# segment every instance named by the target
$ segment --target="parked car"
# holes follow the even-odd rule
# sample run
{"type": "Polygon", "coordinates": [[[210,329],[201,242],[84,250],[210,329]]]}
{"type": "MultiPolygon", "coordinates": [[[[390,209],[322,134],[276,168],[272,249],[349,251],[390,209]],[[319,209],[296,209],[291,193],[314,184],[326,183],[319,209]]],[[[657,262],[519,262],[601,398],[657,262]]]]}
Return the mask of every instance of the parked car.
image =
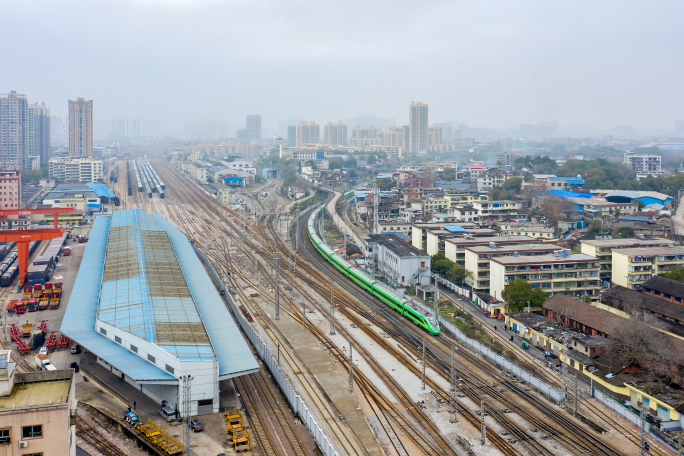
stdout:
{"type": "Polygon", "coordinates": [[[79,354],[81,353],[81,349],[80,345],[73,345],[70,350],[71,354],[79,354]]]}
{"type": "Polygon", "coordinates": [[[174,409],[167,405],[161,408],[159,413],[167,422],[174,421],[178,419],[177,413],[174,409]]]}
{"type": "Polygon", "coordinates": [[[48,356],[48,348],[44,346],[40,348],[39,353],[39,354],[48,356]]]}
{"type": "Polygon", "coordinates": [[[71,364],[70,362],[69,368],[74,369],[75,372],[79,372],[79,367],[77,363],[76,362],[72,362],[71,364]]]}
{"type": "Polygon", "coordinates": [[[193,432],[199,432],[203,430],[203,426],[201,422],[199,420],[195,419],[191,419],[190,425],[193,432]]]}

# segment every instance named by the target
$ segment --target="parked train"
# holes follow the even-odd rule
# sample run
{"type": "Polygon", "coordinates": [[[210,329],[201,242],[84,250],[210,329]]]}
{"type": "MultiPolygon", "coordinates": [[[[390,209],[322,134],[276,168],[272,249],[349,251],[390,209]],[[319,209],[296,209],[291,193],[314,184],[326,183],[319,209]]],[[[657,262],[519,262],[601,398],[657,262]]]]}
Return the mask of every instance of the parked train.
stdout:
{"type": "Polygon", "coordinates": [[[315,228],[315,221],[323,206],[313,212],[308,221],[308,235],[311,242],[318,252],[337,269],[351,280],[400,314],[432,335],[438,335],[440,331],[439,323],[434,316],[414,307],[409,303],[403,301],[396,292],[386,285],[376,280],[358,267],[350,265],[341,255],[335,252],[326,245],[316,233],[315,228]]]}
{"type": "Polygon", "coordinates": [[[61,254],[63,253],[63,249],[67,242],[68,234],[62,236],[51,240],[46,249],[41,256],[36,257],[28,271],[26,281],[27,285],[41,284],[42,285],[47,281],[48,281],[58,262],[61,254]]]}
{"type": "MultiPolygon", "coordinates": [[[[18,275],[18,268],[19,268],[16,249],[10,253],[0,265],[0,287],[6,287],[10,285],[18,275]]],[[[40,243],[40,241],[31,241],[29,244],[29,257],[34,252],[40,243]]]]}

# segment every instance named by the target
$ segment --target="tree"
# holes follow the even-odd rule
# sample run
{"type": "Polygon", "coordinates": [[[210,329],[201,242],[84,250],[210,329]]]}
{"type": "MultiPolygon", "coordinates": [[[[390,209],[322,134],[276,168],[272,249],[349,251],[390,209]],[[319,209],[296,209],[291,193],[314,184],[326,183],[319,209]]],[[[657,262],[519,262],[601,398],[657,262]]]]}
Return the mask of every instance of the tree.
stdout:
{"type": "Polygon", "coordinates": [[[353,157],[348,160],[344,162],[345,167],[350,168],[355,168],[357,165],[357,160],[353,157]]]}
{"type": "Polygon", "coordinates": [[[462,282],[467,278],[472,277],[472,271],[467,270],[465,267],[457,264],[455,264],[447,271],[446,275],[448,280],[454,283],[462,282]]]}
{"type": "Polygon", "coordinates": [[[436,254],[431,256],[431,270],[441,275],[446,274],[455,264],[454,262],[446,258],[444,254],[440,252],[436,254]]]}
{"type": "Polygon", "coordinates": [[[598,233],[602,231],[603,227],[602,223],[600,219],[593,219],[589,226],[589,230],[595,233],[598,233]]]}
{"type": "Polygon", "coordinates": [[[674,266],[674,268],[670,271],[666,273],[661,274],[661,276],[665,278],[682,282],[684,282],[684,267],[678,266],[674,266]]]}
{"type": "Polygon", "coordinates": [[[375,154],[369,154],[367,160],[367,164],[375,164],[377,160],[375,154]]]}
{"type": "Polygon", "coordinates": [[[537,306],[540,300],[542,304],[546,298],[546,294],[540,289],[535,289],[535,293],[533,296],[533,290],[531,284],[524,280],[517,278],[505,287],[501,295],[504,300],[508,302],[510,310],[514,312],[518,312],[524,309],[528,302],[532,305],[534,296],[534,305],[537,306]],[[538,290],[544,295],[543,300],[536,290],[538,290]]]}
{"type": "Polygon", "coordinates": [[[344,162],[342,158],[340,157],[330,157],[332,158],[328,158],[329,165],[329,169],[331,170],[338,169],[342,169],[344,166],[344,162]]]}
{"type": "Polygon", "coordinates": [[[393,179],[389,178],[384,178],[382,179],[376,179],[375,182],[375,186],[379,188],[380,191],[388,191],[392,188],[394,183],[393,179]]]}
{"type": "Polygon", "coordinates": [[[515,193],[517,193],[521,190],[522,182],[523,184],[523,179],[519,177],[511,177],[511,178],[505,181],[502,187],[503,190],[511,191],[515,193]]]}
{"type": "Polygon", "coordinates": [[[456,179],[456,172],[455,168],[445,167],[443,171],[443,180],[448,181],[455,181],[456,179]]]}
{"type": "Polygon", "coordinates": [[[356,178],[358,177],[358,173],[353,169],[351,169],[347,174],[349,178],[356,178]]]}
{"type": "Polygon", "coordinates": [[[622,227],[618,229],[618,237],[621,238],[630,238],[634,237],[634,229],[630,227],[622,227]]]}
{"type": "Polygon", "coordinates": [[[546,217],[549,226],[555,227],[558,221],[565,218],[567,214],[572,208],[572,203],[567,199],[554,196],[548,196],[543,199],[542,213],[546,217]]]}
{"type": "Polygon", "coordinates": [[[428,169],[423,172],[422,178],[423,177],[424,177],[428,179],[429,188],[430,187],[434,187],[436,182],[436,177],[434,172],[432,169],[428,169]]]}

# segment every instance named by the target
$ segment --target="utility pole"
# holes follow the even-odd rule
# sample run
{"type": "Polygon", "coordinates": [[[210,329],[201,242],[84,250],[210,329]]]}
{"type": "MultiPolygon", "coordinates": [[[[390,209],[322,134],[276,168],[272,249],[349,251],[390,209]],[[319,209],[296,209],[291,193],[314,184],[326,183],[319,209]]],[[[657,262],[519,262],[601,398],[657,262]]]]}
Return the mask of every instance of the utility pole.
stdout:
{"type": "Polygon", "coordinates": [[[334,300],[334,293],[335,281],[331,281],[331,295],[330,316],[330,335],[334,335],[336,334],[335,329],[335,318],[334,313],[335,309],[334,300]]]}
{"type": "Polygon", "coordinates": [[[481,445],[485,445],[486,441],[486,434],[485,413],[485,402],[484,398],[481,398],[481,411],[480,415],[481,419],[481,445]]]}
{"type": "Polygon", "coordinates": [[[644,428],[645,416],[645,409],[643,401],[643,396],[642,401],[640,407],[640,425],[639,448],[639,456],[645,456],[645,432],[644,428]]]}
{"type": "Polygon", "coordinates": [[[425,340],[423,337],[422,342],[422,385],[421,389],[425,391],[425,340]]]}
{"type": "Polygon", "coordinates": [[[574,388],[574,407],[573,416],[577,416],[578,404],[578,377],[579,376],[575,375],[574,388]]]}
{"type": "Polygon", "coordinates": [[[280,261],[281,256],[280,252],[276,252],[275,257],[275,264],[276,262],[275,271],[276,276],[275,281],[275,319],[279,321],[279,305],[280,283],[279,271],[280,261]]]}
{"type": "Polygon", "coordinates": [[[353,358],[352,360],[353,345],[350,340],[349,347],[350,351],[349,352],[349,392],[352,393],[353,391],[353,358]]]}
{"type": "Polygon", "coordinates": [[[184,456],[190,456],[191,454],[191,398],[191,382],[194,378],[189,375],[179,377],[181,383],[182,397],[181,405],[183,424],[183,452],[184,456]]]}
{"type": "Polygon", "coordinates": [[[451,357],[450,380],[450,402],[451,404],[450,423],[454,423],[458,422],[457,412],[458,402],[456,391],[455,361],[455,346],[452,345],[451,350],[451,357]]]}

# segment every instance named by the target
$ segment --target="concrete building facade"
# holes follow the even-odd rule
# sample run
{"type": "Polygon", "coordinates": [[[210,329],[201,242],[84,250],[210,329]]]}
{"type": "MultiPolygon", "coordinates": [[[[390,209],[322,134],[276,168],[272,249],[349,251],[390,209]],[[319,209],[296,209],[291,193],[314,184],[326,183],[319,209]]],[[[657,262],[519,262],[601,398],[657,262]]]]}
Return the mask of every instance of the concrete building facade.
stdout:
{"type": "Polygon", "coordinates": [[[649,171],[658,172],[662,171],[662,158],[660,155],[646,154],[635,154],[632,152],[628,152],[624,154],[623,160],[623,164],[629,168],[639,173],[648,173],[649,171]]]}
{"type": "Polygon", "coordinates": [[[324,143],[330,145],[337,145],[346,146],[348,143],[348,126],[340,121],[336,124],[331,123],[333,122],[328,122],[324,127],[324,143]]]}
{"type": "Polygon", "coordinates": [[[73,158],[61,157],[59,158],[51,158],[48,163],[50,180],[59,180],[65,182],[96,182],[102,179],[103,161],[87,158],[73,158]]]}
{"type": "Polygon", "coordinates": [[[541,288],[549,297],[555,294],[562,294],[573,297],[580,298],[587,296],[593,300],[597,300],[600,287],[599,277],[600,263],[597,258],[582,254],[571,254],[566,250],[562,250],[553,254],[534,256],[510,256],[490,258],[490,294],[496,298],[501,300],[502,292],[508,283],[517,279],[521,279],[530,283],[533,288],[541,288]]]}
{"type": "Polygon", "coordinates": [[[422,150],[426,150],[428,145],[428,105],[421,102],[416,103],[411,103],[409,111],[409,152],[416,153],[422,150]]]}
{"type": "Polygon", "coordinates": [[[367,268],[388,281],[394,288],[418,285],[426,285],[430,283],[430,256],[394,234],[372,234],[365,239],[365,248],[367,264],[367,268]]]}
{"type": "Polygon", "coordinates": [[[261,115],[247,115],[246,120],[247,140],[252,141],[260,141],[262,137],[261,124],[261,115]]]}
{"type": "Polygon", "coordinates": [[[642,284],[649,280],[652,276],[670,272],[675,266],[684,267],[684,246],[677,246],[673,246],[629,248],[613,250],[612,255],[612,282],[626,288],[639,290],[642,284]]]}
{"type": "Polygon", "coordinates": [[[93,100],[86,101],[84,98],[79,98],[75,101],[69,99],[69,152],[71,157],[84,158],[91,158],[93,150],[93,100]]]}
{"type": "Polygon", "coordinates": [[[13,170],[0,170],[0,208],[17,209],[21,207],[21,171],[13,170]]]}
{"type": "Polygon", "coordinates": [[[0,94],[0,168],[5,169],[11,169],[24,170],[29,153],[29,118],[28,101],[26,95],[20,94],[12,90],[9,94],[0,94]]]}
{"type": "MultiPolygon", "coordinates": [[[[41,106],[37,104],[28,104],[29,113],[28,118],[29,124],[28,139],[29,143],[28,152],[28,157],[38,156],[40,165],[46,165],[51,155],[50,140],[50,108],[46,107],[44,102],[41,106]]],[[[35,169],[27,161],[27,167],[24,169],[35,169]]]]}
{"type": "Polygon", "coordinates": [[[313,121],[308,122],[304,121],[296,126],[296,147],[301,147],[308,144],[320,144],[320,126],[313,121]]]}

